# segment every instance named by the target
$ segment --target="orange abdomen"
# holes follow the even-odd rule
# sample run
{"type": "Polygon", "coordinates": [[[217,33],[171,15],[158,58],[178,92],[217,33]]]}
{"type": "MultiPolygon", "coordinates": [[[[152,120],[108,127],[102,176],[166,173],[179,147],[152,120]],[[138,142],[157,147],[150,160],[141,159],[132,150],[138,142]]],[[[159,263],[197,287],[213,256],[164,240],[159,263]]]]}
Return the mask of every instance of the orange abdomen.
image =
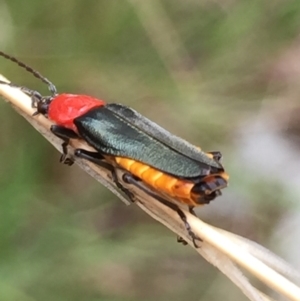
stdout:
{"type": "MultiPolygon", "coordinates": [[[[119,165],[131,173],[135,176],[139,178],[144,182],[158,191],[164,193],[189,206],[196,206],[202,204],[198,200],[203,196],[199,195],[195,195],[192,190],[195,185],[195,183],[191,181],[180,179],[164,173],[154,168],[137,161],[131,159],[119,157],[115,157],[114,159],[117,163],[119,165]]],[[[212,179],[212,176],[209,176],[210,180],[212,179]]],[[[212,192],[210,191],[204,193],[208,193],[212,192]]]]}

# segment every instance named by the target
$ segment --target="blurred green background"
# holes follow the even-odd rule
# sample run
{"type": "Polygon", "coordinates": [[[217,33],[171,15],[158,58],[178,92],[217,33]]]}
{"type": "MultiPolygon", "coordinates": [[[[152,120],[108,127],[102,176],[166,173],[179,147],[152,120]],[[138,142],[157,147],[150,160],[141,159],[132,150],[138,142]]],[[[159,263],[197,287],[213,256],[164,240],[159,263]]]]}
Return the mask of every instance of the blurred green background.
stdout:
{"type": "MultiPolygon", "coordinates": [[[[125,0],[69,1],[8,0],[0,2],[0,48],[37,69],[57,85],[59,92],[83,93],[93,95],[111,102],[119,102],[132,107],[169,130],[206,150],[220,150],[224,156],[223,163],[230,176],[230,186],[210,205],[198,211],[199,216],[207,222],[257,241],[287,259],[296,267],[300,267],[299,240],[300,159],[298,155],[300,144],[299,102],[300,58],[300,1],[260,0],[198,0],[175,1],[167,0],[125,0]]],[[[127,207],[113,195],[75,166],[69,168],[58,163],[60,154],[3,101],[0,112],[0,300],[46,301],[85,300],[247,300],[232,283],[189,248],[177,244],[174,235],[134,206],[127,207]]],[[[47,87],[32,76],[5,59],[0,58],[1,72],[15,83],[26,86],[47,94],[47,87]]]]}

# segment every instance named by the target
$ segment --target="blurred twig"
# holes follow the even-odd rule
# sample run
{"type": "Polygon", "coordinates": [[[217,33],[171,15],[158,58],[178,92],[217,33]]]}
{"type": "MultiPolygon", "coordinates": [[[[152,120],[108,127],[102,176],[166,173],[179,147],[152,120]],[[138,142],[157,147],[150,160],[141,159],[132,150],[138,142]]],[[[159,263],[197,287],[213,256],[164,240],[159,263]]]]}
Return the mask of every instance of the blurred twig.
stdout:
{"type": "MultiPolygon", "coordinates": [[[[194,249],[207,260],[230,278],[243,292],[250,300],[271,300],[263,295],[252,286],[237,267],[231,260],[235,261],[253,274],[262,281],[291,300],[300,300],[300,288],[251,255],[249,251],[245,249],[244,245],[250,245],[255,249],[255,245],[240,239],[236,236],[230,238],[232,235],[208,225],[189,213],[184,211],[194,233],[199,236],[202,240],[200,248],[194,249]]],[[[143,210],[178,235],[184,238],[191,247],[194,247],[192,242],[181,220],[176,212],[137,188],[123,183],[124,186],[133,192],[136,197],[136,204],[143,210]]],[[[23,116],[51,143],[61,152],[61,140],[54,136],[49,130],[51,122],[43,116],[32,116],[34,110],[31,106],[31,99],[17,88],[15,88],[2,84],[0,86],[0,94],[11,103],[16,110],[23,116]]],[[[96,179],[104,185],[125,202],[128,203],[126,199],[121,195],[112,180],[108,171],[102,168],[85,160],[75,158],[77,164],[96,179]]],[[[91,148],[83,141],[76,140],[70,141],[70,152],[75,148],[91,148]]],[[[267,256],[273,258],[276,266],[276,257],[268,250],[267,256]]],[[[121,180],[123,171],[118,168],[117,173],[121,180]]],[[[292,268],[280,261],[282,271],[282,264],[292,271],[292,268]]],[[[289,274],[297,275],[297,271],[289,274]]],[[[0,80],[6,80],[1,77],[0,80]]]]}

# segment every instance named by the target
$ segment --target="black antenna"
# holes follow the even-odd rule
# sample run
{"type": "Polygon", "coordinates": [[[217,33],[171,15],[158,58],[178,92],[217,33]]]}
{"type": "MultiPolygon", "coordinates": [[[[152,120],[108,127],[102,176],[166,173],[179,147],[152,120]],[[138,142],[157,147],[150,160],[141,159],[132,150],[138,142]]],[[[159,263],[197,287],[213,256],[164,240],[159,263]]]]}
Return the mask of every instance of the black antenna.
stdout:
{"type": "Polygon", "coordinates": [[[56,95],[57,94],[57,90],[54,84],[45,77],[40,74],[40,73],[24,63],[20,61],[16,58],[5,53],[1,51],[0,52],[0,56],[2,56],[11,61],[17,64],[24,69],[32,74],[37,78],[48,85],[48,88],[52,95],[56,95]]]}

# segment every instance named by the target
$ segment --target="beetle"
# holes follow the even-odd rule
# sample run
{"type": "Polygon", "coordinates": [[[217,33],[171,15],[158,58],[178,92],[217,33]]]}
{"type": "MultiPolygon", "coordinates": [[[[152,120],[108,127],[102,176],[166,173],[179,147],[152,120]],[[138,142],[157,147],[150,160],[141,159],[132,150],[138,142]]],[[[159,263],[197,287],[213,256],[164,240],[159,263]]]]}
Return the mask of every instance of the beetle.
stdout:
{"type": "Polygon", "coordinates": [[[65,94],[59,94],[37,102],[37,113],[42,113],[57,124],[50,128],[54,134],[64,140],[64,152],[66,156],[66,147],[70,138],[80,137],[97,150],[97,153],[79,149],[74,154],[99,164],[103,161],[113,162],[144,182],[155,190],[167,195],[191,207],[207,203],[214,199],[227,184],[228,176],[225,172],[220,162],[221,155],[219,152],[205,153],[180,138],[173,135],[130,108],[120,104],[107,104],[103,101],[87,95],[65,94]]]}
{"type": "Polygon", "coordinates": [[[43,96],[37,92],[25,88],[21,89],[31,96],[33,101],[33,106],[37,108],[36,114],[42,114],[55,123],[51,128],[51,132],[63,140],[62,146],[63,150],[62,162],[71,165],[74,161],[68,157],[67,147],[70,139],[80,138],[96,149],[96,153],[78,148],[75,152],[75,156],[86,159],[110,169],[116,184],[122,190],[131,198],[131,193],[121,185],[114,172],[114,166],[120,167],[126,171],[123,181],[138,186],[163,201],[161,195],[175,200],[181,204],[187,205],[192,213],[195,206],[207,204],[221,194],[221,190],[227,186],[229,177],[225,171],[220,161],[223,156],[218,151],[205,153],[199,148],[172,134],[132,109],[124,105],[115,103],[108,103],[90,96],[64,93],[58,94],[55,86],[38,72],[11,56],[0,51],[0,55],[15,62],[41,80],[47,84],[52,96],[43,96]],[[146,188],[141,183],[146,184],[146,188]]]}

